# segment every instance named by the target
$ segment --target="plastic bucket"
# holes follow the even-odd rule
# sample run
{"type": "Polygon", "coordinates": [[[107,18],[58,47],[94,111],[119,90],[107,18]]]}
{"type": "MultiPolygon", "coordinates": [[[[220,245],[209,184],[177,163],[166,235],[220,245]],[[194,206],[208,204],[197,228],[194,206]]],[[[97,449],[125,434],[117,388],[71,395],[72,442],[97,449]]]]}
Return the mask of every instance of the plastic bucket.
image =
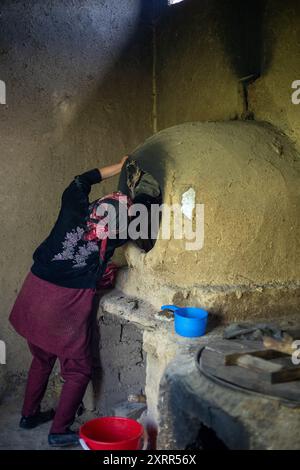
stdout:
{"type": "Polygon", "coordinates": [[[138,450],[142,448],[142,444],[144,432],[143,426],[135,420],[123,417],[104,417],[91,420],[80,427],[79,434],[80,440],[85,442],[86,446],[81,445],[86,449],[95,450],[138,450]]]}
{"type": "Polygon", "coordinates": [[[176,333],[182,336],[187,337],[199,337],[205,335],[206,331],[207,324],[208,312],[202,308],[192,307],[178,307],[174,305],[165,305],[161,307],[162,310],[167,309],[174,311],[174,324],[176,333]]]}

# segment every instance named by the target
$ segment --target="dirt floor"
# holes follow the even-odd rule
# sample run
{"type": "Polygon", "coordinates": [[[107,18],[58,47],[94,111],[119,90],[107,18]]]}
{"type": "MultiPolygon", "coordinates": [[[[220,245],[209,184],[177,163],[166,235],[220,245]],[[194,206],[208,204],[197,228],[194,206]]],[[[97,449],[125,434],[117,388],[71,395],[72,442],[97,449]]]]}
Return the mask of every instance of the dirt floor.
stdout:
{"type": "MultiPolygon", "coordinates": [[[[19,384],[16,388],[7,390],[1,403],[0,410],[0,420],[1,424],[0,429],[0,450],[56,450],[59,448],[53,448],[48,445],[47,439],[51,423],[47,423],[32,430],[24,430],[19,428],[20,414],[20,410],[22,405],[24,384],[19,384]]],[[[48,409],[55,406],[55,400],[48,394],[43,403],[43,409],[48,409]]],[[[72,429],[77,429],[81,423],[82,422],[92,418],[86,414],[84,414],[76,421],[72,427],[72,429]]],[[[67,450],[80,450],[82,447],[68,447],[67,450]]]]}
{"type": "Polygon", "coordinates": [[[32,430],[23,430],[19,428],[20,412],[20,406],[21,400],[16,400],[14,395],[6,396],[0,408],[0,419],[1,423],[0,432],[0,450],[44,450],[51,449],[48,445],[47,438],[50,426],[50,422],[32,430]]]}

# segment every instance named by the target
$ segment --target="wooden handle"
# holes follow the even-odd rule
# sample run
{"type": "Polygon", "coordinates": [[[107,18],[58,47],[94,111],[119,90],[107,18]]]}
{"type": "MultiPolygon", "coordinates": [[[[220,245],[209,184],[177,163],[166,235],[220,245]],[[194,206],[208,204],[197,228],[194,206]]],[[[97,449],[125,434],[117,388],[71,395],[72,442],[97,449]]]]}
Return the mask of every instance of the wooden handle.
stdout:
{"type": "Polygon", "coordinates": [[[278,351],[291,355],[292,355],[295,350],[292,346],[294,339],[290,336],[288,334],[284,334],[282,340],[277,340],[271,337],[269,337],[265,336],[263,340],[264,347],[268,349],[272,349],[278,351]]]}

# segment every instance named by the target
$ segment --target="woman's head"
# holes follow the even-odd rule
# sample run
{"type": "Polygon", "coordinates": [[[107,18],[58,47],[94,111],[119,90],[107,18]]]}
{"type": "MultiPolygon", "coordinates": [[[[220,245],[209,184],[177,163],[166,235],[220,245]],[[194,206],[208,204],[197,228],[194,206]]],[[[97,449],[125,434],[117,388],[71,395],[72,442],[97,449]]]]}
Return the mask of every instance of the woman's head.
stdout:
{"type": "Polygon", "coordinates": [[[128,229],[129,217],[128,212],[132,202],[129,197],[120,192],[115,192],[97,200],[90,204],[89,217],[87,221],[87,228],[85,236],[85,240],[95,240],[102,241],[100,251],[100,256],[103,260],[104,258],[108,242],[108,240],[110,245],[115,247],[120,246],[126,242],[128,238],[128,229]]]}

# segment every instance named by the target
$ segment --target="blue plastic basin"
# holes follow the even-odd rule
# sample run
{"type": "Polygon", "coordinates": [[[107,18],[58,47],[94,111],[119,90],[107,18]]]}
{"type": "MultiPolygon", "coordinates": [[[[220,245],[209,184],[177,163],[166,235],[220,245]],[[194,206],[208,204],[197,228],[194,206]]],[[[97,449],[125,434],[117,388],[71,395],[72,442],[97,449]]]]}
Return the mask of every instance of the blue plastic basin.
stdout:
{"type": "Polygon", "coordinates": [[[163,310],[168,309],[174,311],[174,322],[175,332],[180,335],[186,337],[199,337],[205,335],[206,331],[207,324],[208,312],[202,308],[192,307],[180,307],[173,305],[165,305],[160,308],[163,310]]]}

